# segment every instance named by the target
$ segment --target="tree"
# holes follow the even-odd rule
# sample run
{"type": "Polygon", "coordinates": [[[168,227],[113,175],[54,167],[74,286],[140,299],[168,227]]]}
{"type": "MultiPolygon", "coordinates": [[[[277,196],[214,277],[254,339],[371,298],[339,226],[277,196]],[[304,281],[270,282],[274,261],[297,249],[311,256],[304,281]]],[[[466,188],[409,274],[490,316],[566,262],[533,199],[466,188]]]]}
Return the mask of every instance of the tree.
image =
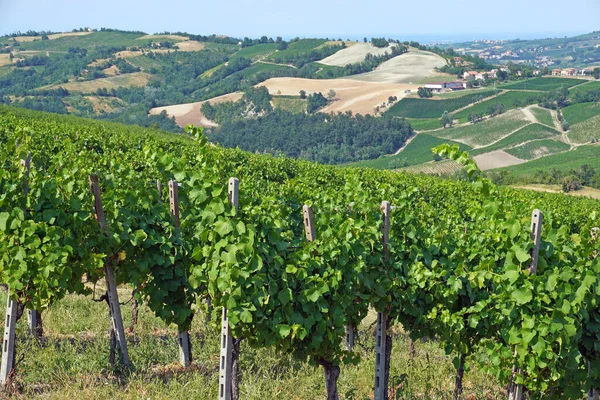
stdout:
{"type": "Polygon", "coordinates": [[[570,129],[570,126],[566,119],[563,119],[561,126],[563,131],[566,132],[570,129]]]}
{"type": "Polygon", "coordinates": [[[299,94],[301,99],[306,99],[307,95],[306,97],[306,91],[302,90],[300,90],[299,94]]]}
{"type": "Polygon", "coordinates": [[[365,36],[363,40],[365,44],[366,42],[367,44],[368,40],[365,36]]]}
{"type": "Polygon", "coordinates": [[[450,127],[453,125],[453,121],[454,119],[452,114],[445,110],[441,117],[440,121],[443,127],[443,128],[450,127]]]}
{"type": "Polygon", "coordinates": [[[470,123],[474,124],[480,121],[482,118],[481,114],[471,113],[468,118],[470,123]]]}
{"type": "Polygon", "coordinates": [[[599,78],[600,80],[600,67],[597,67],[593,69],[592,74],[593,77],[598,80],[599,78]]]}
{"type": "Polygon", "coordinates": [[[331,88],[328,92],[327,96],[330,101],[331,101],[335,98],[336,94],[336,92],[332,89],[331,88]]]}
{"type": "Polygon", "coordinates": [[[419,87],[417,92],[420,98],[429,98],[433,97],[431,90],[423,87],[419,87]]]}
{"type": "Polygon", "coordinates": [[[397,99],[397,97],[395,96],[389,96],[388,100],[388,104],[389,102],[390,104],[396,101],[397,99]]]}

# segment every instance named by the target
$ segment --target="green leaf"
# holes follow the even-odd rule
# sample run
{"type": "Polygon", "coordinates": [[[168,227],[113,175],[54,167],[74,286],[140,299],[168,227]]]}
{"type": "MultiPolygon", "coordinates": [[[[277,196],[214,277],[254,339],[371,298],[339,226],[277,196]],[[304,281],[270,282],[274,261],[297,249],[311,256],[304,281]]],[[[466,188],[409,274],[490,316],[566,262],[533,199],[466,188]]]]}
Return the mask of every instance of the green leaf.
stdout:
{"type": "Polygon", "coordinates": [[[0,214],[0,231],[6,231],[8,219],[10,215],[8,212],[3,212],[1,213],[0,214]]]}
{"type": "Polygon", "coordinates": [[[289,335],[291,331],[291,327],[289,325],[281,324],[278,327],[278,331],[281,338],[285,338],[289,335]]]}
{"type": "Polygon", "coordinates": [[[519,305],[525,304],[532,300],[532,293],[530,289],[522,288],[518,289],[517,289],[512,292],[512,297],[517,301],[515,302],[519,305]]]}
{"type": "Polygon", "coordinates": [[[215,224],[215,231],[222,237],[227,235],[228,234],[233,231],[233,227],[229,221],[217,221],[215,224]]]}
{"type": "Polygon", "coordinates": [[[514,249],[516,257],[520,263],[524,263],[530,260],[530,255],[526,251],[519,247],[515,247],[514,249]]]}

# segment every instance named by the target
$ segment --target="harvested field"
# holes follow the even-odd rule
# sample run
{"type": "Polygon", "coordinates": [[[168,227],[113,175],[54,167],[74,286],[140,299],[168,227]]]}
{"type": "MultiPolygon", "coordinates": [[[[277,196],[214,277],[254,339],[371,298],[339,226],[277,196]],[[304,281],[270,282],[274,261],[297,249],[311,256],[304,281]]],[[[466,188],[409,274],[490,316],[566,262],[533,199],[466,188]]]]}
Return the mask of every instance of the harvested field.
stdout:
{"type": "Polygon", "coordinates": [[[278,94],[288,96],[297,96],[301,90],[305,90],[307,94],[320,92],[326,95],[331,88],[336,92],[336,100],[321,111],[330,113],[351,111],[357,114],[373,114],[376,106],[380,105],[388,100],[389,96],[394,96],[401,98],[405,96],[404,91],[409,89],[416,90],[418,85],[398,84],[390,84],[370,82],[363,82],[350,79],[314,79],[292,78],[273,78],[257,85],[266,87],[272,95],[278,94]]]}
{"type": "MultiPolygon", "coordinates": [[[[520,189],[536,191],[540,192],[559,193],[563,193],[562,189],[560,185],[528,184],[530,185],[526,185],[512,186],[512,187],[520,189]]],[[[581,196],[588,197],[600,200],[600,190],[588,187],[584,187],[581,189],[576,191],[572,191],[564,194],[574,196],[581,196]]]]}
{"type": "Polygon", "coordinates": [[[119,75],[120,73],[120,72],[117,66],[113,65],[101,71],[109,77],[119,75]]]}
{"type": "MultiPolygon", "coordinates": [[[[370,43],[357,43],[340,51],[318,62],[327,65],[343,67],[348,64],[358,63],[364,61],[366,55],[370,53],[373,55],[382,55],[386,52],[391,53],[392,45],[385,48],[379,48],[374,46],[370,43]]],[[[331,43],[338,44],[335,41],[331,43]]]]}
{"type": "Polygon", "coordinates": [[[361,74],[351,77],[353,79],[370,82],[397,83],[422,83],[431,80],[456,80],[456,75],[443,74],[436,72],[433,68],[445,66],[446,62],[443,58],[431,52],[416,50],[411,48],[408,53],[395,57],[390,60],[383,63],[374,71],[361,74]]]}
{"type": "Polygon", "coordinates": [[[200,51],[204,49],[205,48],[205,44],[201,42],[195,41],[185,41],[181,42],[175,44],[179,49],[179,51],[189,52],[200,51]]]}
{"type": "Polygon", "coordinates": [[[0,67],[13,64],[12,63],[12,61],[10,59],[10,54],[0,54],[0,67]]]}
{"type": "Polygon", "coordinates": [[[149,113],[152,115],[160,114],[162,111],[166,111],[169,117],[175,117],[176,123],[183,128],[188,124],[199,125],[206,127],[215,127],[217,124],[205,118],[200,110],[203,103],[208,102],[212,104],[216,104],[229,101],[236,101],[242,98],[243,93],[239,92],[235,92],[200,102],[182,104],[162,107],[158,107],[151,109],[149,113]]]}
{"type": "Polygon", "coordinates": [[[98,89],[105,88],[109,90],[114,88],[115,90],[119,87],[139,87],[144,86],[149,82],[152,77],[152,75],[142,72],[138,72],[134,73],[120,75],[88,81],[76,81],[52,85],[39,88],[40,89],[56,89],[60,87],[66,89],[70,92],[91,93],[95,93],[98,89]]]}
{"type": "Polygon", "coordinates": [[[505,167],[525,163],[526,161],[511,155],[502,150],[494,151],[476,156],[473,158],[479,168],[483,171],[491,169],[505,167]]]}

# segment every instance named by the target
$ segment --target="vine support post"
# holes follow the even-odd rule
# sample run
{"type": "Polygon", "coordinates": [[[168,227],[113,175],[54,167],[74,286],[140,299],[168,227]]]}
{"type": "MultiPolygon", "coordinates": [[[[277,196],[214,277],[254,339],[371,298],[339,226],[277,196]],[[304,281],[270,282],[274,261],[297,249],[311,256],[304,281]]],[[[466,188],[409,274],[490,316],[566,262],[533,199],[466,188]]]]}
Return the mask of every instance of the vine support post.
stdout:
{"type": "MultiPolygon", "coordinates": [[[[531,238],[534,243],[534,248],[530,250],[531,262],[528,269],[531,275],[537,273],[537,267],[539,259],[539,253],[541,242],[541,238],[543,219],[543,213],[538,209],[533,209],[530,230],[531,238]]],[[[512,383],[509,389],[509,400],[522,400],[523,394],[523,386],[512,383]]],[[[520,370],[513,368],[513,378],[516,373],[520,373],[520,370]]]]}
{"type": "MultiPolygon", "coordinates": [[[[388,396],[387,390],[389,375],[389,360],[391,353],[391,338],[388,337],[387,330],[389,327],[389,318],[387,313],[379,312],[377,314],[376,343],[375,381],[374,388],[374,400],[387,400],[388,396]]],[[[381,208],[383,221],[382,232],[382,236],[384,256],[384,261],[387,263],[389,259],[389,240],[390,220],[391,204],[387,201],[382,201],[381,208]]]]}
{"type": "Polygon", "coordinates": [[[347,351],[352,351],[353,347],[354,347],[355,337],[355,332],[354,327],[350,324],[348,324],[345,329],[346,333],[346,347],[347,351]]]}
{"type": "Polygon", "coordinates": [[[6,385],[11,372],[14,367],[15,355],[15,332],[17,316],[17,303],[10,298],[10,289],[7,295],[7,304],[5,320],[4,334],[2,352],[2,360],[0,370],[0,380],[2,385],[6,385]]]}
{"type": "MultiPolygon", "coordinates": [[[[219,369],[219,400],[229,400],[233,399],[232,392],[234,391],[232,387],[233,380],[232,378],[234,373],[237,374],[237,371],[233,371],[233,350],[234,344],[228,321],[228,311],[224,306],[222,310],[221,335],[220,362],[219,369]]],[[[239,205],[239,180],[233,177],[228,180],[228,196],[229,202],[237,212],[239,205]]],[[[239,390],[236,388],[235,392],[239,394],[239,390]]]]}
{"type": "MultiPolygon", "coordinates": [[[[41,339],[41,317],[40,313],[35,310],[27,310],[28,322],[28,333],[33,336],[40,337],[41,339]]],[[[25,200],[25,204],[26,203],[29,190],[29,179],[31,168],[31,153],[28,153],[26,158],[21,160],[21,165],[25,170],[23,186],[23,191],[25,200]]]]}
{"type": "MultiPolygon", "coordinates": [[[[170,212],[178,236],[179,235],[180,223],[180,218],[178,194],[178,183],[174,180],[168,180],[170,212]]],[[[183,367],[188,367],[192,361],[192,356],[190,336],[188,331],[179,331],[178,336],[179,354],[180,362],[183,367]]],[[[159,181],[157,181],[157,189],[159,189],[160,185],[159,181]]]]}
{"type": "MultiPolygon", "coordinates": [[[[123,323],[117,289],[113,266],[109,263],[105,262],[104,267],[108,298],[109,307],[112,329],[115,335],[120,350],[122,362],[124,366],[129,367],[130,363],[126,338],[125,336],[123,323]]],[[[96,218],[103,232],[107,230],[107,224],[103,210],[101,194],[98,177],[97,175],[93,174],[89,178],[90,188],[94,198],[94,208],[96,218]]]]}

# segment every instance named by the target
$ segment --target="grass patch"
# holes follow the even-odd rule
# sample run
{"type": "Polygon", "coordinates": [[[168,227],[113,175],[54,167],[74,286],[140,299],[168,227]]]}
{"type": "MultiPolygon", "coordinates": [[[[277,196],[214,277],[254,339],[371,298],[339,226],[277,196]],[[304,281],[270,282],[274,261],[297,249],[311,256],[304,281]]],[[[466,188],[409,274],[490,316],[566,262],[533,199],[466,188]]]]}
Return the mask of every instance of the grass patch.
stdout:
{"type": "Polygon", "coordinates": [[[579,103],[567,107],[562,110],[563,116],[571,126],[578,124],[598,115],[600,115],[600,103],[579,103]]]}
{"type": "Polygon", "coordinates": [[[389,116],[412,118],[440,118],[444,111],[452,112],[457,109],[461,108],[473,103],[478,96],[488,97],[492,95],[494,91],[488,90],[455,98],[442,100],[436,100],[413,98],[405,98],[401,100],[389,109],[386,113],[389,116]]]}
{"type": "Polygon", "coordinates": [[[436,94],[435,93],[433,98],[447,99],[451,99],[465,96],[466,95],[477,94],[488,91],[488,89],[483,89],[477,88],[479,89],[468,89],[456,91],[447,92],[447,93],[436,94]]]}
{"type": "Polygon", "coordinates": [[[364,167],[369,167],[379,169],[395,169],[422,164],[428,162],[433,161],[433,154],[431,149],[441,144],[447,143],[453,145],[457,143],[462,151],[470,151],[471,147],[460,143],[445,139],[440,138],[426,134],[417,134],[405,148],[397,155],[386,156],[371,160],[366,160],[351,164],[349,166],[364,167]]]}
{"type": "Polygon", "coordinates": [[[488,145],[514,132],[528,124],[528,122],[523,114],[520,110],[514,110],[473,125],[467,125],[450,128],[435,132],[436,136],[443,138],[462,142],[473,147],[480,147],[488,145]]]}
{"type": "MultiPolygon", "coordinates": [[[[573,125],[571,125],[571,129],[568,134],[569,139],[573,142],[579,144],[583,144],[588,143],[592,141],[600,139],[600,115],[596,115],[596,116],[588,119],[583,122],[573,125]]],[[[600,152],[596,155],[600,160],[600,152]]]]}
{"type": "Polygon", "coordinates": [[[274,96],[272,100],[275,108],[278,108],[295,113],[305,113],[307,108],[307,99],[302,99],[298,97],[290,96],[274,96]]]}
{"type": "Polygon", "coordinates": [[[583,79],[550,77],[542,77],[540,78],[536,78],[525,80],[502,86],[501,89],[524,90],[549,91],[563,87],[567,88],[586,82],[583,79]]]}
{"type": "Polygon", "coordinates": [[[128,58],[127,62],[137,67],[138,67],[144,71],[149,71],[152,69],[162,70],[163,65],[161,62],[153,58],[150,58],[144,55],[140,55],[140,56],[128,58]]]}
{"type": "Polygon", "coordinates": [[[461,111],[455,114],[454,118],[458,119],[462,122],[467,122],[469,115],[473,113],[480,114],[487,114],[489,108],[497,105],[498,104],[502,104],[506,110],[517,108],[517,104],[520,108],[520,106],[532,104],[537,102],[537,94],[528,92],[510,91],[505,91],[497,96],[476,104],[461,111]]]}
{"type": "MultiPolygon", "coordinates": [[[[17,370],[15,386],[22,387],[20,395],[25,398],[62,399],[66,398],[123,399],[155,398],[186,399],[190,398],[209,399],[218,397],[219,328],[205,324],[203,313],[197,314],[190,333],[193,344],[194,362],[186,371],[177,365],[178,351],[175,326],[166,326],[145,307],[141,305],[138,323],[128,337],[130,358],[136,369],[128,375],[111,369],[107,363],[109,318],[106,303],[93,303],[89,297],[71,295],[55,304],[43,314],[45,341],[42,345],[27,339],[25,317],[17,325],[18,353],[26,355],[17,370]]],[[[322,369],[293,359],[270,348],[252,348],[243,341],[240,356],[240,398],[253,400],[274,399],[316,399],[326,396],[322,369]]],[[[407,378],[401,385],[401,392],[394,398],[413,399],[425,394],[429,398],[451,398],[454,384],[454,370],[451,357],[445,355],[436,341],[415,342],[415,359],[410,358],[408,351],[408,337],[398,325],[391,328],[393,344],[389,379],[406,374],[407,378]]],[[[372,393],[375,357],[373,327],[375,313],[371,312],[358,330],[356,352],[362,360],[355,366],[342,366],[338,384],[339,391],[343,398],[365,399],[372,393]]],[[[471,359],[466,362],[471,367],[465,375],[465,395],[474,398],[495,398],[502,395],[502,389],[491,376],[479,370],[471,359]]],[[[130,327],[131,315],[129,306],[121,306],[125,326],[130,327]]],[[[123,300],[128,299],[132,291],[120,288],[119,292],[123,300]]],[[[7,294],[3,289],[0,296],[4,302],[7,294]]]]}
{"type": "Polygon", "coordinates": [[[582,165],[587,164],[591,165],[595,169],[600,169],[600,145],[586,145],[567,152],[552,155],[515,166],[504,168],[502,170],[507,170],[516,176],[534,176],[537,170],[542,170],[546,171],[555,168],[561,171],[567,171],[571,169],[579,169],[582,165]]]}
{"type": "Polygon", "coordinates": [[[439,118],[417,119],[409,118],[408,120],[415,131],[425,131],[442,128],[442,126],[439,118]]]}
{"type": "Polygon", "coordinates": [[[535,107],[531,107],[530,110],[538,121],[539,122],[548,126],[554,127],[554,119],[551,110],[536,106],[535,107]]]}
{"type": "Polygon", "coordinates": [[[516,157],[526,160],[531,160],[562,152],[568,151],[570,149],[569,145],[562,142],[550,139],[543,139],[528,142],[528,143],[505,150],[508,153],[516,157]]]}
{"type": "Polygon", "coordinates": [[[559,135],[559,132],[540,124],[531,124],[526,126],[514,133],[489,146],[483,147],[472,151],[470,155],[476,155],[485,153],[496,150],[504,149],[515,146],[524,142],[532,140],[543,139],[559,135]]]}
{"type": "Polygon", "coordinates": [[[316,62],[310,64],[318,67],[318,69],[314,76],[316,78],[330,79],[333,78],[338,77],[343,74],[345,74],[345,68],[337,66],[326,65],[316,62]]]}

